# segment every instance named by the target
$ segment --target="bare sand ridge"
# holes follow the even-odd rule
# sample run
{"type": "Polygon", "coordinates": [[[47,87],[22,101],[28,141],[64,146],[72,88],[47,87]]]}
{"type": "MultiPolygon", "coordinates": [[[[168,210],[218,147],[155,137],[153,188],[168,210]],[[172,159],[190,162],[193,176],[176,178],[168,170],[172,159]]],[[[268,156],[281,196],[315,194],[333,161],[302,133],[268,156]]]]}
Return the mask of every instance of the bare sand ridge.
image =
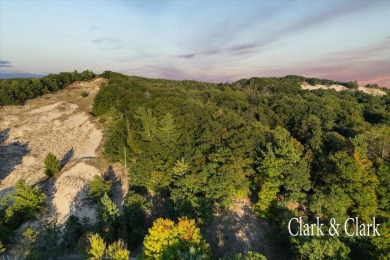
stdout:
{"type": "MultiPolygon", "coordinates": [[[[87,185],[94,175],[102,175],[107,168],[98,155],[103,137],[101,128],[95,118],[88,113],[92,111],[92,103],[101,83],[106,79],[98,78],[87,82],[80,82],[72,84],[65,89],[53,94],[48,94],[42,97],[29,101],[23,106],[8,106],[0,108],[0,197],[10,192],[14,184],[20,179],[24,179],[31,185],[38,184],[45,191],[50,207],[49,214],[56,214],[59,222],[65,221],[71,213],[80,216],[86,216],[93,220],[95,216],[93,209],[86,200],[87,185]],[[63,168],[58,175],[48,180],[43,171],[44,159],[49,151],[62,161],[63,168]],[[80,95],[82,91],[86,91],[90,94],[84,98],[80,95]]],[[[122,182],[118,182],[120,186],[122,182]]]]}
{"type": "MultiPolygon", "coordinates": [[[[342,85],[332,84],[334,85],[311,85],[306,82],[305,82],[300,85],[302,89],[308,90],[325,89],[335,89],[336,91],[349,90],[349,89],[342,85]]],[[[373,88],[369,88],[362,86],[358,86],[358,90],[362,91],[365,93],[373,95],[386,95],[386,92],[382,90],[373,88]]]]}

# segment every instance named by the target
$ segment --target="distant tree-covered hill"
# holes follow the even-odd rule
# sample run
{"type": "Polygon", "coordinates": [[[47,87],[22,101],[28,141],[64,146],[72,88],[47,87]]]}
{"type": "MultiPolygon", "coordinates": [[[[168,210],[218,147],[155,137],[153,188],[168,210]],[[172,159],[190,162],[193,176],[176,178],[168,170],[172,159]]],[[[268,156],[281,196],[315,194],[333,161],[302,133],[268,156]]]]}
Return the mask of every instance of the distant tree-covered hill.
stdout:
{"type": "Polygon", "coordinates": [[[0,106],[9,105],[17,105],[24,104],[25,100],[31,99],[44,94],[54,92],[64,88],[65,87],[76,81],[80,81],[92,79],[96,75],[90,71],[85,71],[81,73],[75,72],[62,72],[58,74],[51,74],[42,78],[27,78],[5,79],[0,79],[0,106]]]}

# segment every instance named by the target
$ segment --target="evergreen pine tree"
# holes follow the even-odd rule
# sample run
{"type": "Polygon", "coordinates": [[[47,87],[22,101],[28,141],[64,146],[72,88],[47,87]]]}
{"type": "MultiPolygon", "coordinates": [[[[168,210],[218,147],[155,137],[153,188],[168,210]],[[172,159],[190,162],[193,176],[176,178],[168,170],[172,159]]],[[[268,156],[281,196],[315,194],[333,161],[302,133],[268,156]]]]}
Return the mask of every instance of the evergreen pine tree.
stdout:
{"type": "Polygon", "coordinates": [[[157,136],[163,143],[163,144],[167,145],[171,144],[175,142],[179,136],[179,135],[176,131],[176,129],[173,116],[169,113],[167,113],[160,123],[160,126],[157,131],[157,136]]]}
{"type": "Polygon", "coordinates": [[[44,164],[45,164],[44,169],[44,173],[48,176],[50,177],[55,175],[56,174],[60,171],[60,163],[58,159],[52,153],[48,153],[45,159],[44,164]]]}

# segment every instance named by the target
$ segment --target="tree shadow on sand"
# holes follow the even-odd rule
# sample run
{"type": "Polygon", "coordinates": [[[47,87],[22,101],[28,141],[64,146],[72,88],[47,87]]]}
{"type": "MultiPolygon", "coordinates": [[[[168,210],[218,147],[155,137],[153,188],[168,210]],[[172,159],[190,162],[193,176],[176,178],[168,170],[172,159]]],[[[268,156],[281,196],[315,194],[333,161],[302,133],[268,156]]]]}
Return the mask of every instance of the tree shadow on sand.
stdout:
{"type": "Polygon", "coordinates": [[[115,171],[111,165],[109,165],[107,170],[104,173],[102,177],[105,179],[110,181],[112,185],[111,188],[111,192],[112,196],[111,197],[114,202],[118,207],[121,211],[122,210],[124,199],[126,192],[123,188],[121,179],[119,178],[115,172],[115,171]]]}
{"type": "Polygon", "coordinates": [[[70,160],[73,157],[74,153],[74,148],[72,147],[63,157],[60,162],[61,167],[64,167],[70,160]]]}
{"type": "Polygon", "coordinates": [[[10,128],[6,128],[8,129],[0,130],[0,187],[1,185],[1,180],[5,179],[14,169],[17,165],[21,164],[25,155],[29,152],[28,143],[23,143],[16,141],[6,144],[4,144],[9,137],[10,128]]]}
{"type": "MultiPolygon", "coordinates": [[[[84,217],[90,218],[91,222],[96,222],[96,217],[95,213],[97,203],[91,201],[88,196],[89,185],[89,181],[85,180],[82,175],[78,176],[74,176],[67,181],[69,185],[73,187],[78,186],[78,192],[72,195],[72,199],[69,203],[69,205],[56,205],[58,206],[69,207],[69,212],[65,219],[66,219],[71,215],[75,215],[81,219],[84,217]]],[[[110,180],[112,184],[111,197],[120,210],[122,209],[123,201],[125,192],[122,188],[122,184],[120,179],[116,175],[112,166],[109,166],[107,170],[102,174],[102,178],[110,180]]],[[[59,176],[55,176],[49,180],[44,184],[44,191],[48,196],[47,200],[47,204],[51,211],[50,213],[54,215],[64,209],[59,209],[54,205],[53,200],[57,190],[56,184],[59,176]]],[[[72,164],[68,164],[68,167],[72,167],[74,162],[72,164]]]]}
{"type": "Polygon", "coordinates": [[[227,253],[234,253],[253,251],[263,254],[269,259],[287,259],[280,245],[275,244],[272,238],[272,230],[267,221],[256,216],[252,209],[246,205],[240,205],[238,211],[221,208],[216,208],[214,214],[214,221],[208,226],[204,228],[204,236],[211,247],[213,255],[217,258],[222,257],[227,253]]]}

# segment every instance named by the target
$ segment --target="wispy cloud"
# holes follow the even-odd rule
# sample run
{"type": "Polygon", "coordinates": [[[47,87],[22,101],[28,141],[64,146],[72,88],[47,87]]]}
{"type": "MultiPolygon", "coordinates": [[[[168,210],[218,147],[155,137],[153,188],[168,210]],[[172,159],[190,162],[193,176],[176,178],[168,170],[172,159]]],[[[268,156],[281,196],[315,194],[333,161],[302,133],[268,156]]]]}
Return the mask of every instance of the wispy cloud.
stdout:
{"type": "Polygon", "coordinates": [[[123,46],[117,46],[113,47],[103,47],[100,49],[105,50],[117,50],[122,49],[125,47],[123,46]]]}
{"type": "Polygon", "coordinates": [[[345,62],[352,63],[359,61],[363,61],[374,58],[378,60],[390,60],[390,41],[383,41],[381,42],[375,43],[369,46],[363,47],[365,48],[352,49],[344,51],[335,52],[330,54],[327,60],[329,62],[333,62],[336,60],[341,60],[345,62]]]}
{"type": "Polygon", "coordinates": [[[235,45],[231,47],[230,48],[231,51],[244,51],[250,49],[254,49],[252,48],[257,47],[257,44],[251,43],[249,44],[245,44],[235,45]]]}
{"type": "Polygon", "coordinates": [[[0,60],[0,67],[13,67],[11,64],[11,62],[2,60],[0,60]]]}
{"type": "Polygon", "coordinates": [[[254,71],[257,71],[257,75],[268,76],[282,76],[288,74],[302,75],[308,77],[324,78],[342,81],[350,81],[357,80],[359,84],[376,83],[382,86],[390,86],[390,83],[388,69],[390,66],[390,59],[386,59],[373,61],[367,61],[353,62],[349,60],[345,60],[331,55],[329,59],[325,59],[315,60],[301,64],[287,64],[270,67],[266,66],[257,68],[257,70],[250,70],[245,73],[245,76],[250,77],[255,76],[254,71]]]}
{"type": "Polygon", "coordinates": [[[92,23],[89,29],[89,32],[93,32],[98,30],[100,28],[95,25],[93,24],[92,23]]]}
{"type": "Polygon", "coordinates": [[[227,17],[217,22],[202,30],[199,34],[195,34],[194,37],[190,41],[188,45],[190,49],[189,52],[195,52],[205,56],[219,54],[234,51],[240,51],[232,49],[233,48],[247,47],[252,44],[257,44],[256,42],[240,44],[237,43],[249,32],[254,37],[258,34],[259,24],[261,26],[276,17],[280,11],[285,8],[279,4],[273,4],[265,6],[257,7],[247,12],[244,16],[240,16],[236,19],[232,19],[232,17],[227,17]]]}
{"type": "Polygon", "coordinates": [[[291,34],[313,27],[320,25],[325,23],[339,18],[339,17],[347,15],[358,12],[367,8],[375,4],[375,1],[357,1],[351,2],[343,3],[335,7],[331,7],[317,14],[313,14],[308,16],[305,16],[295,22],[290,24],[279,31],[278,31],[276,35],[291,34]]]}
{"type": "Polygon", "coordinates": [[[186,59],[190,59],[196,56],[198,54],[194,53],[190,53],[192,54],[185,54],[176,56],[177,58],[186,59]]]}
{"type": "Polygon", "coordinates": [[[158,73],[162,78],[173,79],[178,79],[182,80],[187,79],[192,79],[193,77],[183,70],[179,69],[175,66],[171,64],[167,65],[155,67],[155,68],[158,72],[158,73]]]}
{"type": "Polygon", "coordinates": [[[228,21],[214,26],[205,30],[203,35],[196,35],[197,39],[192,39],[193,44],[189,47],[188,52],[194,52],[200,55],[230,54],[235,55],[241,55],[252,54],[264,50],[265,47],[270,46],[281,40],[286,39],[297,34],[322,25],[350,14],[356,13],[376,4],[375,1],[358,1],[354,2],[342,3],[335,6],[330,6],[325,10],[308,15],[304,15],[294,21],[276,26],[272,30],[268,27],[261,25],[273,20],[278,15],[284,15],[284,12],[289,12],[290,7],[287,3],[281,6],[274,6],[258,10],[254,10],[247,17],[240,20],[228,21]],[[236,42],[241,40],[242,35],[249,32],[252,36],[252,42],[231,45],[232,42],[236,42]]]}
{"type": "Polygon", "coordinates": [[[259,46],[255,43],[249,43],[245,44],[241,44],[232,46],[227,48],[226,51],[229,52],[230,52],[235,55],[243,55],[250,54],[256,52],[256,48],[259,46]]]}
{"type": "Polygon", "coordinates": [[[91,41],[93,43],[97,44],[112,43],[118,43],[119,41],[119,40],[107,37],[100,37],[96,39],[91,41]]]}
{"type": "Polygon", "coordinates": [[[221,50],[217,48],[207,48],[209,49],[205,49],[205,50],[202,54],[212,55],[217,54],[221,52],[221,50]]]}
{"type": "Polygon", "coordinates": [[[121,42],[117,39],[108,37],[99,37],[99,38],[92,40],[91,43],[99,45],[101,50],[116,50],[123,49],[124,47],[124,45],[120,43],[121,42]]]}

